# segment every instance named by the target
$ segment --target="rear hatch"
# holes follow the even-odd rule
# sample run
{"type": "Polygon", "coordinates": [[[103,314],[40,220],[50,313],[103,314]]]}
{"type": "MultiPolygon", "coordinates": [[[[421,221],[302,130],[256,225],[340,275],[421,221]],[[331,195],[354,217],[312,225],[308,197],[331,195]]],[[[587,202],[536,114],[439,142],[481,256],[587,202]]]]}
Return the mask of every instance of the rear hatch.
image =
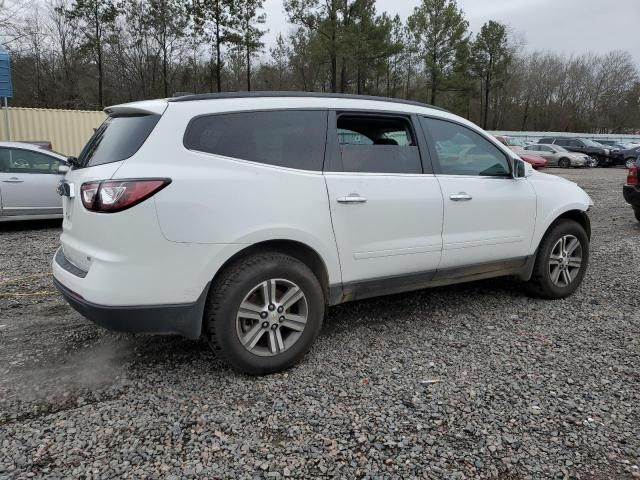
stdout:
{"type": "Polygon", "coordinates": [[[100,215],[89,211],[83,207],[81,199],[81,186],[85,183],[111,179],[120,167],[140,149],[160,119],[167,105],[166,101],[154,101],[110,107],[104,111],[110,116],[96,130],[83,149],[73,167],[65,176],[65,180],[68,185],[67,194],[63,196],[63,207],[64,215],[61,242],[64,254],[71,263],[85,271],[89,269],[93,249],[100,249],[100,237],[110,233],[96,230],[96,226],[100,219],[100,215]]]}

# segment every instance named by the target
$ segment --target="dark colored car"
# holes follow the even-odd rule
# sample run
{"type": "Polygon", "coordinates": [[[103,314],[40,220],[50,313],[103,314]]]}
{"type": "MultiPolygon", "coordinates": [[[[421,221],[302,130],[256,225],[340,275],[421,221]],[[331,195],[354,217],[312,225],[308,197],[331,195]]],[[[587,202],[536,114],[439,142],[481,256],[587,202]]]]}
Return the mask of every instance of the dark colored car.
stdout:
{"type": "Polygon", "coordinates": [[[623,194],[625,201],[632,206],[637,220],[640,221],[640,184],[638,176],[638,171],[640,168],[640,160],[638,160],[629,168],[626,182],[623,188],[623,194]]]}
{"type": "Polygon", "coordinates": [[[627,148],[618,150],[612,152],[612,155],[618,159],[618,162],[624,163],[627,168],[630,168],[640,157],[640,146],[628,146],[627,144],[627,148]]]}
{"type": "Polygon", "coordinates": [[[588,155],[594,159],[597,166],[601,166],[605,167],[613,165],[622,165],[625,163],[618,158],[611,156],[611,150],[598,143],[588,139],[582,138],[560,137],[548,137],[540,140],[538,143],[543,144],[553,144],[561,146],[570,151],[583,153],[588,155]]]}

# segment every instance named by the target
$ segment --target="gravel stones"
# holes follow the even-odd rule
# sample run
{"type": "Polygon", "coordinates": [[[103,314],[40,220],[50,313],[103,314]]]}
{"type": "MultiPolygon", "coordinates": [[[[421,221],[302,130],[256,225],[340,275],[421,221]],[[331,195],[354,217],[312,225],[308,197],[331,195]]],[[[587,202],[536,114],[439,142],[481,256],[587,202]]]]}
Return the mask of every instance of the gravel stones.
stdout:
{"type": "MultiPolygon", "coordinates": [[[[580,183],[592,196],[597,206],[590,212],[593,229],[592,260],[583,287],[570,299],[553,302],[528,298],[513,280],[500,279],[357,302],[333,308],[316,345],[300,365],[285,373],[262,378],[241,377],[223,366],[204,343],[175,338],[112,334],[85,321],[56,294],[0,297],[0,478],[295,478],[325,476],[351,478],[634,478],[640,476],[640,323],[637,281],[640,270],[640,228],[622,197],[623,169],[550,170],[580,183]]],[[[0,293],[53,292],[50,277],[13,278],[46,273],[58,242],[59,222],[0,226],[0,293]]]]}

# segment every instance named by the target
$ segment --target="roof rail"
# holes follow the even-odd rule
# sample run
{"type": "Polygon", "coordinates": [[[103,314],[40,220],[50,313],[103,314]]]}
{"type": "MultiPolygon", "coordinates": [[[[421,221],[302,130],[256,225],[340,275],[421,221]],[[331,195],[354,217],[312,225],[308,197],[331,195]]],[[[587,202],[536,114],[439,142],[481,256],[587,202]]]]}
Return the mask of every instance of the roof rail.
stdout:
{"type": "Polygon", "coordinates": [[[443,108],[415,101],[385,97],[334,93],[291,91],[253,91],[249,92],[223,92],[217,93],[195,94],[175,97],[168,100],[170,102],[184,102],[204,100],[246,98],[292,97],[309,98],[325,98],[348,99],[378,101],[391,103],[404,104],[430,108],[447,112],[443,108]]]}

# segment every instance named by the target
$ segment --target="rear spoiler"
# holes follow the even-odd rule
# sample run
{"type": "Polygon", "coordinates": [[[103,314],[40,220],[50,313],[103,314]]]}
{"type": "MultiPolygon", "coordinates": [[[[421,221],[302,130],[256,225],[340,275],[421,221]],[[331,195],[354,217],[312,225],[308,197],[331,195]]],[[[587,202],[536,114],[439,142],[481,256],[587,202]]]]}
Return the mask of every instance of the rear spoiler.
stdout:
{"type": "Polygon", "coordinates": [[[168,105],[167,101],[163,100],[151,100],[149,101],[145,101],[122,104],[108,107],[104,109],[104,113],[110,116],[150,114],[162,115],[166,109],[168,105]]]}

